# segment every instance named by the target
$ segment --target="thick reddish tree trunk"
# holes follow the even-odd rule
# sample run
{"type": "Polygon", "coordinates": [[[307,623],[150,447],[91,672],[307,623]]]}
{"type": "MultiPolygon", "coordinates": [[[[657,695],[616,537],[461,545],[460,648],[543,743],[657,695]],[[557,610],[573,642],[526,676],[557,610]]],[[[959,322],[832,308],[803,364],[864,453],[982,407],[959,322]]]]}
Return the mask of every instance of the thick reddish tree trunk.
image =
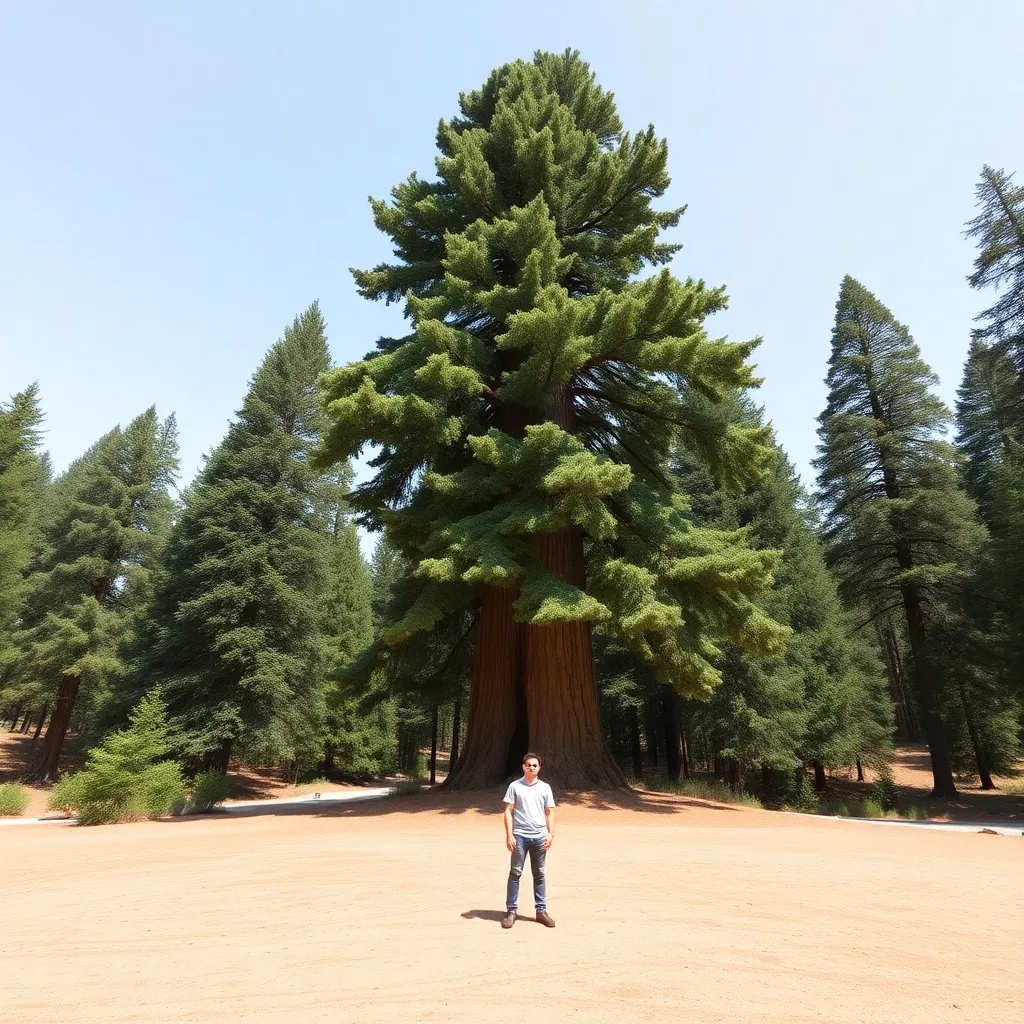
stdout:
{"type": "Polygon", "coordinates": [[[54,781],[57,776],[59,761],[81,680],[79,675],[64,675],[62,679],[52,714],[35,764],[27,777],[27,781],[34,782],[54,781]]]}
{"type": "MultiPolygon", "coordinates": [[[[544,778],[568,789],[616,788],[627,785],[624,776],[608,750],[600,722],[589,621],[564,621],[540,626],[528,625],[526,631],[525,692],[529,726],[529,746],[544,759],[544,778]]],[[[551,572],[578,587],[584,586],[585,577],[582,534],[574,528],[538,536],[538,545],[542,563],[551,572]]]]}
{"type": "Polygon", "coordinates": [[[465,743],[459,759],[445,783],[449,789],[482,788],[499,784],[507,775],[506,767],[510,757],[516,757],[512,748],[517,722],[517,688],[521,689],[520,635],[523,628],[514,621],[512,605],[516,595],[510,588],[483,587],[477,619],[470,687],[470,700],[465,743]]]}

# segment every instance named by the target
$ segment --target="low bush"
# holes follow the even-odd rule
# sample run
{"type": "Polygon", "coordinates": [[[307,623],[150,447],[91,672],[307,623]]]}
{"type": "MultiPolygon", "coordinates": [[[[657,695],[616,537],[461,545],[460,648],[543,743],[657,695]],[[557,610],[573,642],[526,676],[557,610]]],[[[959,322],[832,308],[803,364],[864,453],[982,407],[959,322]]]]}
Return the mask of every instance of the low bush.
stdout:
{"type": "Polygon", "coordinates": [[[885,811],[879,802],[873,798],[868,798],[863,803],[860,817],[868,818],[881,818],[885,816],[885,811]]]}
{"type": "Polygon", "coordinates": [[[226,776],[217,772],[203,772],[195,777],[187,808],[190,812],[199,813],[208,812],[227,798],[230,786],[229,781],[226,776]]]}
{"type": "Polygon", "coordinates": [[[21,784],[14,782],[0,784],[0,817],[19,816],[23,814],[28,805],[30,799],[28,790],[21,784]]]}
{"type": "Polygon", "coordinates": [[[875,800],[884,811],[896,810],[899,802],[899,794],[891,772],[886,769],[880,773],[878,780],[870,788],[870,799],[875,800]]]}
{"type": "Polygon", "coordinates": [[[785,802],[794,810],[813,813],[819,808],[819,798],[806,774],[802,768],[797,768],[794,774],[792,785],[785,802]]]}
{"type": "Polygon", "coordinates": [[[110,734],[99,746],[89,750],[85,769],[58,782],[50,793],[49,809],[75,814],[81,824],[96,824],[145,819],[180,811],[185,803],[186,792],[180,765],[165,759],[169,751],[165,707],[158,694],[145,697],[130,715],[130,728],[110,734]]]}

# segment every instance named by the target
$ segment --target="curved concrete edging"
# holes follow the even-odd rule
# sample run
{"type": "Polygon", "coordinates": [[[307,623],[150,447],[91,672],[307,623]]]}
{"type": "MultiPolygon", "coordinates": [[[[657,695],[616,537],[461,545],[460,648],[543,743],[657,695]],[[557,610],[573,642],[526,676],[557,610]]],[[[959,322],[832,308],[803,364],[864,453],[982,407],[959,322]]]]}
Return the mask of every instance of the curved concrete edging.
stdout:
{"type": "MultiPolygon", "coordinates": [[[[390,786],[364,790],[347,790],[329,791],[285,799],[272,800],[241,801],[220,806],[205,816],[215,816],[223,814],[236,814],[250,816],[307,808],[310,804],[323,805],[335,803],[356,802],[380,799],[391,795],[394,791],[390,786]]],[[[74,824],[77,820],[73,817],[46,817],[44,818],[0,818],[0,826],[20,825],[74,824]]]]}

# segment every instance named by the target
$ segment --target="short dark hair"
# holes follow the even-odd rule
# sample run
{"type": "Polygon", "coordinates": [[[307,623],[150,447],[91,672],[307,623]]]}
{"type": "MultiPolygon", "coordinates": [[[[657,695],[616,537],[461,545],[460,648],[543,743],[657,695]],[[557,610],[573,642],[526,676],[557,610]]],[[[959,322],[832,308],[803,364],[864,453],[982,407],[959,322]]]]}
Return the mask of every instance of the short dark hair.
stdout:
{"type": "Polygon", "coordinates": [[[541,757],[537,754],[533,752],[528,752],[523,755],[522,762],[525,765],[526,762],[531,759],[536,759],[538,763],[538,766],[542,767],[543,763],[541,757]]]}

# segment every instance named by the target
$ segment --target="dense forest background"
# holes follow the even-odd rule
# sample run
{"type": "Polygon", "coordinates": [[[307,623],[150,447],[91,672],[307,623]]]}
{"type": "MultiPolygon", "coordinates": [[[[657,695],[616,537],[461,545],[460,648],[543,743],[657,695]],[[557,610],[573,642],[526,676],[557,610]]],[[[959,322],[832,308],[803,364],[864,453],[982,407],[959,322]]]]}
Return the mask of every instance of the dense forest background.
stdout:
{"type": "MultiPolygon", "coordinates": [[[[965,227],[978,252],[965,273],[978,293],[978,320],[964,336],[964,367],[955,409],[946,409],[912,332],[884,303],[885,282],[839,281],[833,336],[820,339],[829,397],[820,417],[815,482],[798,480],[743,367],[753,348],[684,368],[679,351],[640,354],[618,371],[587,356],[588,383],[573,387],[580,450],[558,449],[574,468],[558,499],[585,531],[580,546],[589,579],[607,578],[609,614],[581,613],[592,636],[601,743],[613,763],[564,768],[566,780],[714,776],[769,803],[797,805],[839,769],[885,775],[896,740],[927,742],[937,796],[954,796],[958,778],[977,777],[985,789],[1013,771],[1021,758],[1024,644],[1024,191],[1006,171],[984,167],[977,188],[977,216],[965,227]],[[649,547],[688,551],[687,586],[622,544],[613,559],[601,544],[627,523],[649,547]],[[607,467],[629,464],[668,496],[662,534],[648,524],[661,500],[625,491],[607,467]],[[651,623],[674,601],[696,626],[670,653],[651,623]],[[655,384],[639,386],[631,375],[642,365],[655,384]]],[[[453,361],[423,363],[415,385],[389,378],[409,345],[385,339],[362,363],[332,368],[325,319],[316,303],[294,318],[254,372],[237,415],[195,479],[179,488],[175,417],[150,408],[96,440],[65,471],[55,475],[40,442],[47,397],[28,381],[0,407],[0,718],[34,738],[31,780],[57,780],[69,732],[95,747],[124,727],[141,701],[158,694],[172,755],[188,774],[226,771],[231,760],[283,767],[296,778],[357,779],[430,772],[423,751],[444,749],[471,784],[510,766],[489,767],[470,730],[471,682],[480,678],[488,589],[453,591],[452,535],[467,521],[463,505],[509,506],[536,487],[530,461],[544,462],[555,442],[527,429],[528,458],[494,449],[503,489],[438,455],[416,455],[451,482],[446,504],[418,505],[417,476],[398,464],[410,439],[437,439],[461,413],[453,397],[470,386],[453,361]],[[350,455],[370,440],[377,445],[373,481],[354,488],[350,455]],[[378,538],[369,563],[360,552],[359,525],[378,538]]],[[[637,208],[620,230],[636,258],[579,245],[576,260],[604,275],[564,285],[570,300],[627,295],[665,336],[683,313],[699,323],[725,296],[638,272],[672,258],[653,239],[672,217],[637,208]]],[[[463,311],[484,242],[462,218],[459,282],[409,299],[418,344],[435,343],[463,311]]],[[[545,272],[542,214],[525,201],[505,244],[526,246],[516,267],[471,294],[490,314],[517,289],[526,311],[543,307],[522,281],[545,272]]],[[[665,157],[653,135],[624,141],[621,129],[609,131],[604,151],[653,176],[647,195],[658,194],[665,157]]],[[[402,203],[427,201],[407,182],[373,213],[415,266],[402,203]]],[[[467,189],[470,129],[455,125],[440,163],[443,180],[467,189]]],[[[396,298],[417,287],[410,270],[391,267],[356,277],[368,297],[396,298]]],[[[541,624],[546,601],[572,602],[576,596],[541,588],[525,616],[541,624]]],[[[460,543],[485,549],[489,528],[478,512],[460,543]]],[[[530,360],[504,369],[532,388],[530,360]]],[[[502,552],[487,563],[494,584],[502,552]]]]}

